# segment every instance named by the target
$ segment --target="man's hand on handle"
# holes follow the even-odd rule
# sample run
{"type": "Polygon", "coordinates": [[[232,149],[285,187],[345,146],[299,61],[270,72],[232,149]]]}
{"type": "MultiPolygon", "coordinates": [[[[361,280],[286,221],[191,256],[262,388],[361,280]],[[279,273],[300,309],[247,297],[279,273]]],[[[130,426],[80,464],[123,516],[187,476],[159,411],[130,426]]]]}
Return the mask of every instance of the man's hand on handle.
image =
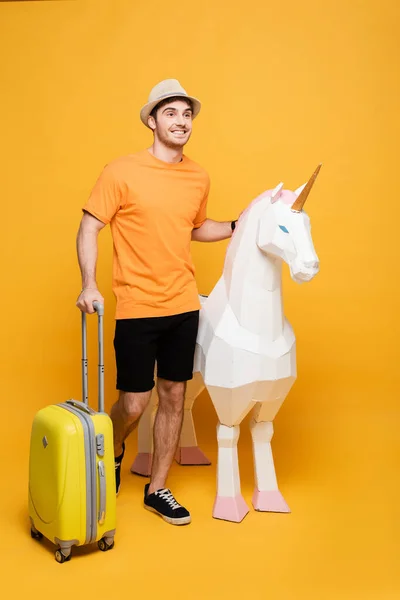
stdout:
{"type": "Polygon", "coordinates": [[[104,299],[100,293],[97,288],[87,288],[82,290],[80,294],[76,303],[77,307],[83,312],[90,314],[93,314],[95,311],[93,307],[93,302],[97,301],[104,306],[104,299]]]}

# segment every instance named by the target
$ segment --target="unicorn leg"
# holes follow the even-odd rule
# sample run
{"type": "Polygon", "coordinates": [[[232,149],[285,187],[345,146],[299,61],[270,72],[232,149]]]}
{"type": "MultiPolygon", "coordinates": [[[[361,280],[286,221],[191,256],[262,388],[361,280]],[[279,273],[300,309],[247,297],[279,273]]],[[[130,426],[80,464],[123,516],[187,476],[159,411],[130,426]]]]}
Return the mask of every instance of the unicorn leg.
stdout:
{"type": "Polygon", "coordinates": [[[200,449],[198,446],[193,419],[192,411],[195,400],[205,387],[200,373],[195,373],[192,380],[188,382],[185,397],[184,413],[181,434],[178,448],[175,457],[176,461],[182,465],[211,465],[210,461],[200,449]]]}
{"type": "Polygon", "coordinates": [[[253,418],[250,425],[253,447],[254,462],[256,486],[254,492],[252,502],[255,509],[260,511],[279,512],[290,512],[289,508],[278,489],[271,446],[271,441],[273,434],[273,422],[258,422],[257,418],[253,418]]]}
{"type": "Polygon", "coordinates": [[[248,507],[241,493],[238,459],[237,446],[240,430],[238,425],[231,427],[220,424],[217,427],[218,451],[217,484],[217,496],[215,500],[213,511],[213,517],[220,519],[237,522],[241,522],[249,511],[248,507]]]}
{"type": "Polygon", "coordinates": [[[153,454],[153,428],[156,409],[158,402],[158,397],[154,387],[154,390],[147,406],[140,419],[138,427],[138,453],[130,469],[133,474],[149,477],[151,473],[153,454]]]}
{"type": "Polygon", "coordinates": [[[230,521],[239,522],[245,517],[249,510],[241,494],[237,447],[240,429],[240,424],[254,405],[252,398],[252,383],[247,385],[235,388],[207,385],[207,389],[217,413],[219,421],[217,428],[218,451],[217,472],[217,495],[214,503],[213,514],[214,518],[222,519],[230,521]]]}

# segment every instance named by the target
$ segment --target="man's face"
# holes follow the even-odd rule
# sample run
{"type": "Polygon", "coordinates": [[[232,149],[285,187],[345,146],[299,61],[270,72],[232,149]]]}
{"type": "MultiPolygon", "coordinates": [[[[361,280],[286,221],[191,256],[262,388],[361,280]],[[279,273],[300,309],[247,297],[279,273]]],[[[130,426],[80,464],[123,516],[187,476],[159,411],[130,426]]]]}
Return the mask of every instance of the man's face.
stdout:
{"type": "Polygon", "coordinates": [[[190,107],[185,101],[178,100],[167,104],[158,109],[155,118],[149,116],[149,124],[158,140],[166,146],[173,149],[181,149],[189,140],[192,130],[192,111],[190,107]]]}

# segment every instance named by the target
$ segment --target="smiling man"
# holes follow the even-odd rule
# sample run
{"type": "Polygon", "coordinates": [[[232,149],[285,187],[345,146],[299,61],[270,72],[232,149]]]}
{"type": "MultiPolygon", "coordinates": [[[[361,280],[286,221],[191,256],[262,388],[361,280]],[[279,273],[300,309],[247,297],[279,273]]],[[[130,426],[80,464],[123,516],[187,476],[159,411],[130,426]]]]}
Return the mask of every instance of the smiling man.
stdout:
{"type": "Polygon", "coordinates": [[[198,99],[189,96],[176,79],[168,79],[155,86],[140,114],[143,124],[153,131],[154,140],[150,148],[112,161],[104,168],[83,208],[84,212],[77,238],[77,249],[82,278],[82,290],[76,304],[82,311],[93,313],[93,301],[105,302],[96,285],[97,237],[104,225],[110,224],[114,247],[113,276],[113,291],[116,297],[116,323],[114,340],[119,398],[112,408],[117,494],[120,488],[120,474],[126,439],[136,426],[149,401],[154,384],[154,369],[157,362],[157,387],[159,406],[154,425],[154,454],[150,484],[145,485],[144,506],[174,525],[188,524],[191,519],[189,511],[178,503],[166,485],[167,476],[178,444],[182,424],[186,383],[193,375],[193,363],[200,309],[193,262],[190,253],[190,240],[206,242],[219,241],[230,237],[237,221],[217,222],[207,218],[207,203],[210,185],[207,172],[182,152],[191,135],[193,120],[202,108],[198,99]]]}

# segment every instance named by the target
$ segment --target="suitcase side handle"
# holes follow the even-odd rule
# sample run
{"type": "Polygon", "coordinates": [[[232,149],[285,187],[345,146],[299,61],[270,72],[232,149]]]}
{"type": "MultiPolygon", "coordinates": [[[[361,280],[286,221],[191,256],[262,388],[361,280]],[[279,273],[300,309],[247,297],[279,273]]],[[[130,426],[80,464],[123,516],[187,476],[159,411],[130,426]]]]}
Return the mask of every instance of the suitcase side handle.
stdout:
{"type": "MultiPolygon", "coordinates": [[[[98,412],[104,412],[104,350],[103,339],[104,335],[103,330],[104,305],[96,301],[93,303],[93,307],[97,313],[98,317],[98,412]]],[[[82,399],[84,404],[88,406],[89,405],[88,392],[88,370],[87,347],[87,330],[86,313],[82,311],[82,393],[82,399]]]]}
{"type": "Polygon", "coordinates": [[[106,482],[105,467],[104,463],[101,459],[98,463],[99,490],[100,500],[99,504],[98,521],[100,525],[104,524],[106,513],[106,482]]]}

